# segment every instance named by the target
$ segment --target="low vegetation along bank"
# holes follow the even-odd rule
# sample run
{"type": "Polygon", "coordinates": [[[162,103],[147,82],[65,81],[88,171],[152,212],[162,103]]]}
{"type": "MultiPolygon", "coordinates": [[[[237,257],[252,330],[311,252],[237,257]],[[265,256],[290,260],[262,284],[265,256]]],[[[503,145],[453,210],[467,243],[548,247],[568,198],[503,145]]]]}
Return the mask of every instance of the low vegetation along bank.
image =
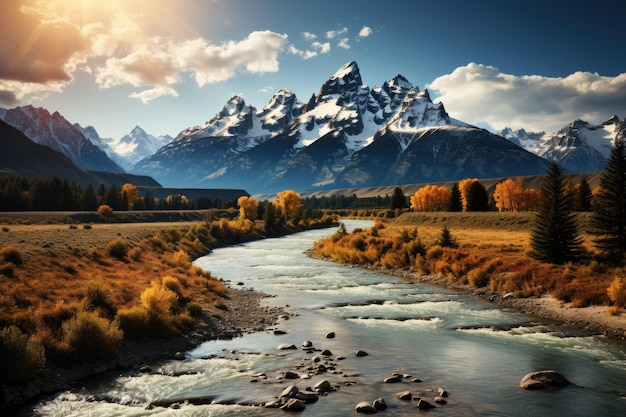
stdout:
{"type": "MultiPolygon", "coordinates": [[[[381,269],[409,277],[427,277],[443,285],[467,288],[486,293],[497,293],[516,299],[541,297],[548,294],[572,308],[603,306],[606,315],[621,315],[626,304],[625,267],[611,266],[589,258],[579,262],[560,265],[542,262],[528,256],[530,249],[530,234],[535,214],[526,212],[480,213],[455,212],[423,213],[408,212],[388,221],[376,220],[374,227],[365,230],[339,231],[326,239],[316,242],[314,252],[316,256],[343,263],[381,269]]],[[[578,213],[577,217],[582,231],[589,221],[590,213],[578,213]]],[[[592,251],[592,237],[583,234],[585,245],[592,251]]],[[[626,328],[615,330],[614,335],[624,337],[626,328]]]]}
{"type": "Polygon", "coordinates": [[[295,232],[299,230],[336,224],[336,218],[321,215],[314,218],[300,218],[295,222],[274,221],[270,231],[267,223],[242,217],[179,223],[43,224],[35,225],[5,224],[0,231],[0,288],[0,387],[20,386],[51,377],[51,369],[58,370],[74,368],[81,365],[114,361],[123,347],[130,343],[147,346],[155,340],[166,340],[199,328],[212,326],[215,318],[227,313],[230,293],[224,282],[192,264],[192,260],[207,253],[215,247],[295,232]]]}

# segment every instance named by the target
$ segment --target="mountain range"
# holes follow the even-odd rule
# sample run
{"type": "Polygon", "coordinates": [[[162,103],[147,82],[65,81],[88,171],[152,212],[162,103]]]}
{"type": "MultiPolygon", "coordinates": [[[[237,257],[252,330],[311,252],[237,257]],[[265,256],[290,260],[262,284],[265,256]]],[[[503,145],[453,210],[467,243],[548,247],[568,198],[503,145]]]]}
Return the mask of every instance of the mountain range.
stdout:
{"type": "Polygon", "coordinates": [[[603,123],[593,124],[578,119],[556,132],[547,134],[543,132],[527,132],[523,129],[514,131],[509,127],[497,133],[529,151],[548,160],[558,162],[567,172],[578,173],[603,171],[611,150],[616,139],[626,139],[626,121],[620,121],[619,116],[615,115],[603,123]]]}
{"type": "Polygon", "coordinates": [[[88,171],[78,166],[63,154],[47,146],[36,143],[29,138],[21,131],[1,120],[0,121],[0,175],[9,176],[19,176],[32,179],[39,178],[51,178],[55,176],[85,186],[89,184],[96,186],[100,184],[109,185],[115,184],[119,186],[125,183],[131,183],[137,186],[160,187],[160,184],[150,177],[134,175],[120,172],[88,171]]]}
{"type": "Polygon", "coordinates": [[[287,188],[305,190],[448,181],[469,177],[515,176],[545,173],[549,162],[488,131],[451,118],[441,103],[433,103],[428,92],[412,85],[404,76],[398,75],[378,86],[371,88],[362,82],[358,65],[351,62],[343,66],[324,83],[317,94],[313,94],[307,102],[299,101],[289,89],[280,89],[265,107],[258,111],[238,96],[232,97],[219,113],[206,123],[183,130],[174,140],[151,156],[136,164],[132,172],[155,177],[158,181],[168,185],[229,188],[243,185],[251,193],[271,192],[287,188]]]}
{"type": "Polygon", "coordinates": [[[152,177],[166,187],[189,188],[243,188],[254,194],[275,192],[285,189],[304,191],[455,181],[465,178],[493,178],[544,174],[553,159],[571,173],[602,171],[614,140],[626,136],[626,124],[616,116],[597,126],[578,119],[558,132],[549,134],[507,129],[493,133],[450,117],[442,103],[433,103],[427,90],[421,90],[399,74],[372,89],[362,81],[358,64],[349,61],[333,75],[306,101],[302,101],[288,88],[280,89],[262,109],[258,110],[239,96],[232,97],[216,115],[205,123],[182,130],[176,137],[150,135],[138,126],[121,139],[100,138],[95,128],[69,124],[60,114],[29,106],[8,110],[0,109],[0,118],[24,132],[30,139],[60,151],[80,167],[108,171],[128,171],[135,174],[152,177]]]}

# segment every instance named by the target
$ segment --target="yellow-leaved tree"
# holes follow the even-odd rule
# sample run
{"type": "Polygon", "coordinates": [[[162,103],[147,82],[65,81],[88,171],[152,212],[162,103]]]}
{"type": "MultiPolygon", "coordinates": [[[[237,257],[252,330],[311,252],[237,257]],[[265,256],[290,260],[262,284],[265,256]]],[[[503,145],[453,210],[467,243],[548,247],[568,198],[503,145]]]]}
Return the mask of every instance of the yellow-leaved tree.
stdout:
{"type": "Polygon", "coordinates": [[[300,194],[292,190],[285,190],[278,193],[275,202],[276,205],[281,208],[287,222],[293,222],[299,211],[302,205],[300,194]]]}
{"type": "Polygon", "coordinates": [[[416,191],[414,195],[411,198],[411,208],[416,211],[442,211],[446,209],[450,199],[451,191],[445,187],[434,185],[426,185],[416,191]]]}
{"type": "Polygon", "coordinates": [[[240,219],[245,220],[245,219],[253,221],[257,219],[258,215],[259,202],[251,196],[241,196],[237,201],[240,211],[239,215],[240,219]]]}
{"type": "Polygon", "coordinates": [[[122,186],[121,192],[123,196],[124,192],[125,193],[127,198],[128,204],[128,208],[131,209],[133,208],[135,203],[138,201],[139,197],[139,193],[137,187],[132,184],[128,183],[127,183],[122,186]]]}

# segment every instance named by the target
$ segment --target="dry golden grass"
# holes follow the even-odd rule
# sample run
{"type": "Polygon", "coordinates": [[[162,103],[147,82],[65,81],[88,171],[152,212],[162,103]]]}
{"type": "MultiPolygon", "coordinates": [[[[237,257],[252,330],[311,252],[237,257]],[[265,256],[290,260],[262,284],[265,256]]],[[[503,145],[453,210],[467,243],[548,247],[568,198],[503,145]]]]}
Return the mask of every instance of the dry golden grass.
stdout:
{"type": "MultiPolygon", "coordinates": [[[[224,284],[206,272],[192,266],[186,242],[193,246],[194,253],[207,252],[212,239],[207,233],[201,243],[195,232],[198,228],[198,223],[149,223],[145,224],[97,224],[87,228],[72,228],[62,225],[9,225],[1,230],[0,268],[0,329],[14,324],[27,334],[36,336],[44,345],[48,358],[62,359],[75,351],[67,342],[68,322],[80,313],[88,311],[114,323],[117,312],[141,304],[140,297],[153,281],[165,280],[163,284],[176,290],[177,298],[185,302],[194,298],[196,313],[198,304],[209,310],[219,304],[226,291],[224,284]],[[193,235],[197,241],[195,245],[180,237],[193,235]]],[[[170,333],[176,332],[178,325],[187,326],[189,322],[183,309],[171,313],[170,333]]]]}
{"type": "Polygon", "coordinates": [[[534,215],[528,212],[445,213],[441,212],[414,213],[410,212],[383,223],[378,219],[374,238],[370,231],[342,236],[337,235],[316,244],[316,254],[336,261],[392,269],[402,269],[424,274],[431,274],[445,279],[455,285],[468,285],[475,288],[482,288],[503,293],[513,293],[519,297],[537,296],[549,292],[562,301],[570,303],[574,307],[597,305],[621,304],[626,295],[615,279],[626,275],[626,269],[604,265],[593,260],[592,237],[584,233],[589,219],[589,213],[579,213],[579,227],[590,255],[588,259],[576,264],[556,265],[542,263],[528,256],[530,236],[534,215]],[[448,228],[457,243],[455,248],[443,248],[437,245],[444,226],[448,228]],[[425,247],[421,254],[409,248],[417,241],[425,247]],[[407,243],[406,236],[417,236],[407,243]]]}

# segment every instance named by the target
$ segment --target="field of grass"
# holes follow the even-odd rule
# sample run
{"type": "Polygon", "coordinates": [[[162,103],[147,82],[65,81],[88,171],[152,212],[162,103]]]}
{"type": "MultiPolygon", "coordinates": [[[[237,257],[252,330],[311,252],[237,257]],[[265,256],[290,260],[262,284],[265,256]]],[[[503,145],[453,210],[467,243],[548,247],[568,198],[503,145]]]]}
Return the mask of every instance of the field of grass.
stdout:
{"type": "MultiPolygon", "coordinates": [[[[213,314],[219,314],[225,306],[226,286],[221,280],[192,264],[192,260],[216,247],[262,238],[266,235],[262,222],[223,218],[211,220],[205,215],[203,221],[132,223],[92,223],[46,224],[60,219],[55,214],[33,213],[25,220],[12,220],[0,226],[0,383],[25,382],[47,362],[62,366],[101,360],[114,359],[123,341],[130,339],[169,338],[206,324],[213,314]]],[[[285,226],[271,234],[293,232],[325,222],[333,223],[336,219],[326,218],[302,221],[298,226],[285,226]]],[[[184,214],[178,213],[157,215],[178,218],[184,214]]]]}
{"type": "Polygon", "coordinates": [[[528,256],[530,236],[534,215],[528,212],[501,213],[497,212],[464,213],[438,212],[420,213],[408,212],[389,220],[378,220],[373,230],[350,232],[343,236],[337,234],[316,244],[316,255],[340,262],[394,270],[402,270],[437,277],[455,285],[503,293],[511,293],[518,297],[534,297],[549,293],[563,302],[571,303],[572,307],[599,306],[612,306],[616,315],[623,306],[626,296],[624,268],[608,266],[594,260],[592,237],[585,233],[589,219],[589,213],[578,214],[579,228],[590,256],[579,263],[557,265],[540,262],[528,256]],[[448,229],[456,244],[448,248],[439,242],[444,227],[448,229]]]}

